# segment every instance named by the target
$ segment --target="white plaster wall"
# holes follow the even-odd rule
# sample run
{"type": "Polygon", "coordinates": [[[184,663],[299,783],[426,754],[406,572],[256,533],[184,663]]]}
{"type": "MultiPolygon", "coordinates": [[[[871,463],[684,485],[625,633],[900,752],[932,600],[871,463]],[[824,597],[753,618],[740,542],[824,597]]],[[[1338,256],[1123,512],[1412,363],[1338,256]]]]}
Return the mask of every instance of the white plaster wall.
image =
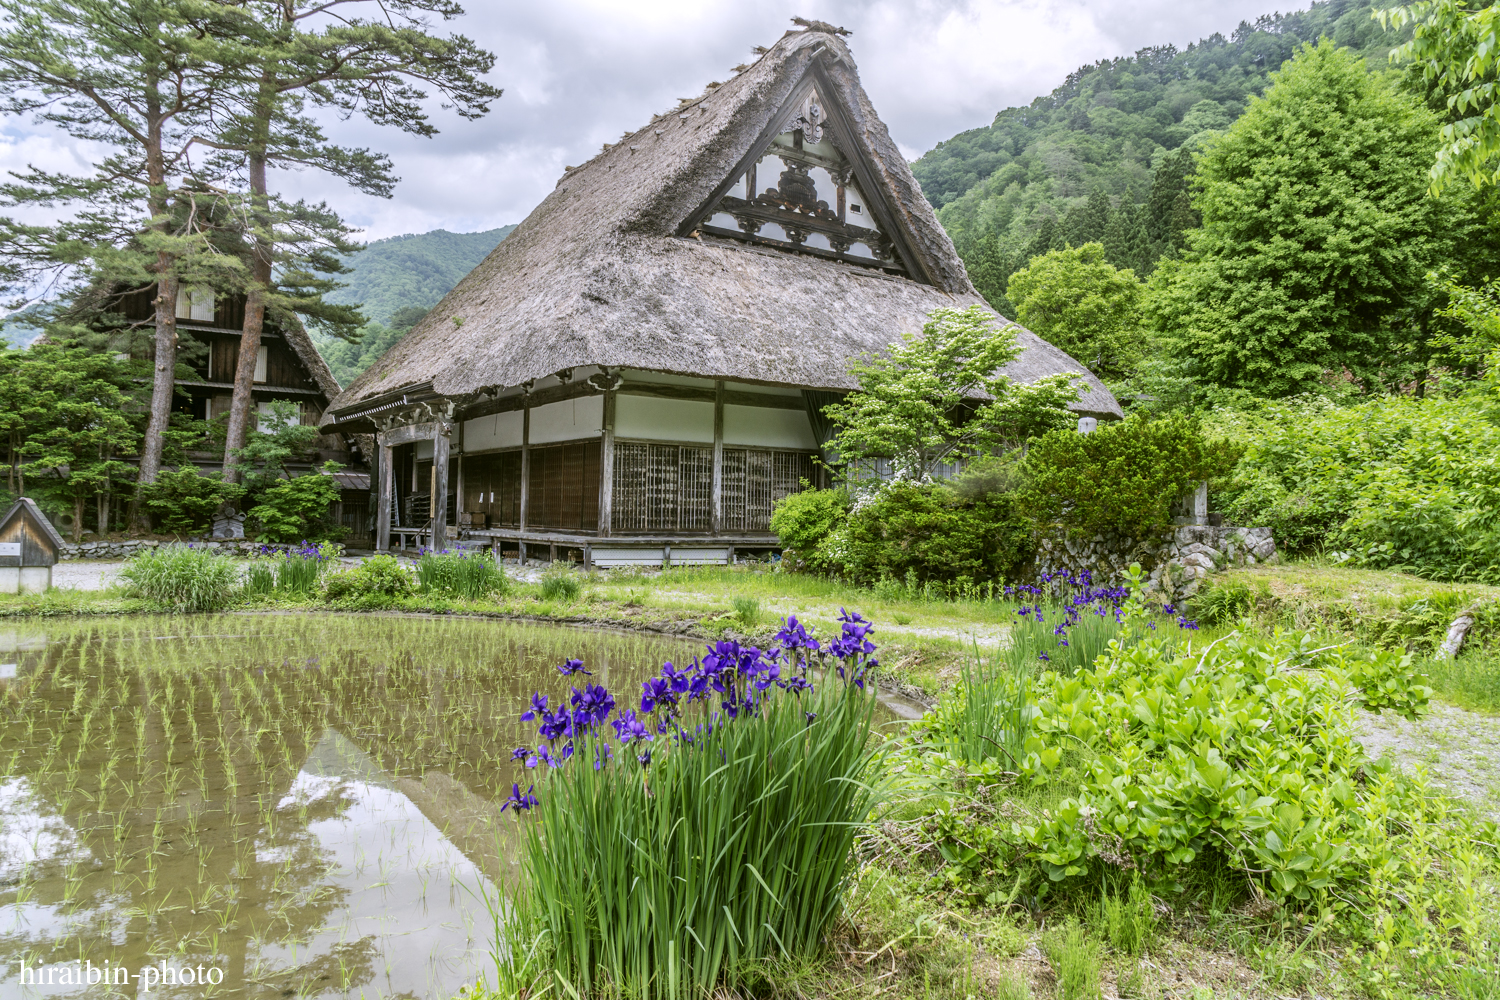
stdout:
{"type": "Polygon", "coordinates": [[[816,450],[816,441],[805,410],[784,409],[726,404],[724,408],[724,440],[726,445],[748,446],[811,451],[816,450]]]}
{"type": "Polygon", "coordinates": [[[517,410],[483,416],[466,421],[464,425],[463,449],[468,453],[494,449],[520,447],[522,443],[523,421],[523,411],[517,410]]]}
{"type": "Polygon", "coordinates": [[[714,436],[714,406],[712,402],[704,401],[681,400],[621,394],[616,397],[615,432],[616,438],[625,438],[712,444],[714,436]]]}
{"type": "Polygon", "coordinates": [[[431,460],[434,456],[434,442],[430,439],[424,439],[415,442],[415,457],[419,460],[431,460]]]}
{"type": "Polygon", "coordinates": [[[597,436],[601,432],[603,411],[603,395],[591,395],[543,405],[532,409],[530,419],[530,443],[534,445],[575,440],[597,436]]]}

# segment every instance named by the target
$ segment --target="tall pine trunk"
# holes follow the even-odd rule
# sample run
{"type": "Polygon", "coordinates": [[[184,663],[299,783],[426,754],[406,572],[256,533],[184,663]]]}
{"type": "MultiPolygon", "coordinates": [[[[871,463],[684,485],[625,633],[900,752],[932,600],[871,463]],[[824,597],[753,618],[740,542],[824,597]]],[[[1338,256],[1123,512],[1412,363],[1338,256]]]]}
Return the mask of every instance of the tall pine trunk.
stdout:
{"type": "MultiPolygon", "coordinates": [[[[177,346],[176,303],[179,284],[175,259],[166,251],[158,251],[156,264],[158,293],[155,302],[155,333],[152,402],[142,448],[137,479],[138,486],[154,482],[160,470],[166,430],[169,424],[175,386],[175,366],[177,346]]],[[[164,117],[157,88],[158,80],[148,79],[145,98],[147,126],[145,155],[149,188],[147,197],[152,229],[168,230],[169,195],[166,182],[166,169],[162,149],[164,117]]],[[[149,519],[141,512],[137,490],[132,500],[130,522],[134,531],[150,531],[149,519]]]]}
{"type": "Polygon", "coordinates": [[[227,429],[223,465],[225,482],[239,482],[241,478],[237,452],[244,447],[249,427],[255,371],[264,325],[266,295],[271,285],[274,249],[269,208],[267,177],[267,150],[274,97],[273,86],[268,76],[263,76],[254,124],[254,133],[247,159],[254,235],[251,284],[248,290],[227,429]]]}

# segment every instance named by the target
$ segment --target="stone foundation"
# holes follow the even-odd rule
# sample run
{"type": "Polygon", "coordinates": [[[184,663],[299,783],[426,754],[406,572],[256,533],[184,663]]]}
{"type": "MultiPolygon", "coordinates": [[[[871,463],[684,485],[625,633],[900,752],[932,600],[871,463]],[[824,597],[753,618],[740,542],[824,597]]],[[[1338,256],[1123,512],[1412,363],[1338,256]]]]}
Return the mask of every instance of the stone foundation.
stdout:
{"type": "Polygon", "coordinates": [[[1182,525],[1157,538],[1139,539],[1115,535],[1096,535],[1091,538],[1047,537],[1039,541],[1032,574],[1035,582],[1054,576],[1088,571],[1096,585],[1123,583],[1129,565],[1137,562],[1148,575],[1149,591],[1165,601],[1174,602],[1194,596],[1210,573],[1233,566],[1252,565],[1277,558],[1271,528],[1182,525]]]}
{"type": "MultiPolygon", "coordinates": [[[[120,560],[129,558],[142,550],[154,548],[167,543],[146,539],[127,539],[129,540],[85,542],[78,545],[64,544],[59,558],[70,560],[79,559],[120,560]]],[[[261,549],[261,543],[241,539],[223,540],[189,539],[185,544],[191,544],[196,548],[232,555],[248,555],[261,549]]]]}

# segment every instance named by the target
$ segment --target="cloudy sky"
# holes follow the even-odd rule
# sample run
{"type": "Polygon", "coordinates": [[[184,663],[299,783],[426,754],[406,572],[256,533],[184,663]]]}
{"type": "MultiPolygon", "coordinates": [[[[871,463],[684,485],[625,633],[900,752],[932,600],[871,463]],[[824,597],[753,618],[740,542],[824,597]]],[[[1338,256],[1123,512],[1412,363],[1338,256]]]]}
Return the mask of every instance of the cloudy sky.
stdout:
{"type": "MultiPolygon", "coordinates": [[[[337,141],[388,151],[403,179],[391,200],[371,198],[313,174],[287,174],[276,179],[283,193],[325,199],[372,239],[439,228],[466,233],[520,221],[554,185],[565,164],[579,164],[609,142],[729,74],[731,66],[749,61],[751,46],[774,43],[795,14],[846,26],[864,85],[901,148],[911,159],[958,131],[986,124],[1001,108],[1026,103],[1055,87],[1078,65],[1168,42],[1182,45],[1278,8],[1272,0],[916,0],[648,0],[468,0],[469,14],[437,29],[469,35],[498,56],[490,80],[506,90],[487,118],[472,123],[438,111],[434,119],[442,133],[431,139],[415,138],[357,120],[330,123],[328,131],[337,141]]],[[[90,150],[46,128],[13,119],[0,128],[0,168],[86,169],[90,150]]],[[[1294,0],[1280,0],[1281,9],[1303,7],[1294,0]]]]}

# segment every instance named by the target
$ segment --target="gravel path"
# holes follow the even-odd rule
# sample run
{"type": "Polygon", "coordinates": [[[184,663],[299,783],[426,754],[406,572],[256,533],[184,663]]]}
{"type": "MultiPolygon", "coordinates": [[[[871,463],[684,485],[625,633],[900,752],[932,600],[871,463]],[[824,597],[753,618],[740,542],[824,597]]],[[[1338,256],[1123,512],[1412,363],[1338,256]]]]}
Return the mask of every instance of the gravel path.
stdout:
{"type": "Polygon", "coordinates": [[[62,589],[89,590],[104,590],[113,583],[125,565],[125,561],[107,560],[69,560],[57,563],[53,568],[52,580],[53,586],[62,589]]]}
{"type": "Polygon", "coordinates": [[[1389,713],[1377,715],[1362,712],[1358,737],[1370,754],[1378,756],[1388,753],[1403,767],[1423,766],[1434,781],[1456,795],[1471,802],[1482,812],[1500,820],[1500,717],[1479,714],[1434,701],[1428,714],[1414,723],[1389,713]]]}

